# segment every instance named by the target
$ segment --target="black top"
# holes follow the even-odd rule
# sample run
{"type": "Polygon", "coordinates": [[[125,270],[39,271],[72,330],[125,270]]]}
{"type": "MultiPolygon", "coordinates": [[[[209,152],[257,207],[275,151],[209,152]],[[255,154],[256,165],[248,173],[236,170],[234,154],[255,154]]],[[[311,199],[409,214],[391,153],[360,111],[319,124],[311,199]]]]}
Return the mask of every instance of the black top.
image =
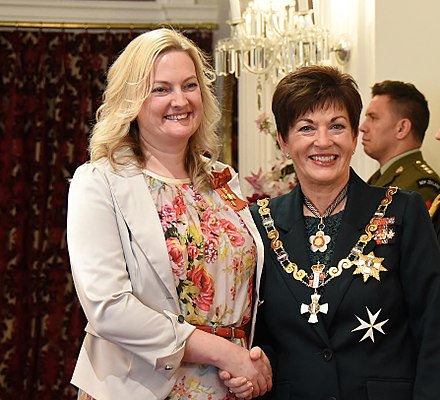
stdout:
{"type": "MultiPolygon", "coordinates": [[[[387,230],[390,235],[386,242],[380,244],[373,240],[369,241],[363,252],[363,257],[371,256],[371,260],[387,269],[379,272],[379,280],[372,276],[365,280],[362,274],[353,274],[356,268],[352,266],[326,284],[320,292],[319,305],[328,304],[327,314],[319,311],[317,324],[308,322],[310,314],[307,310],[314,290],[300,282],[284,270],[277,259],[262,223],[257,206],[250,209],[265,244],[265,260],[260,288],[260,305],[258,309],[255,340],[253,344],[261,346],[269,357],[274,373],[274,388],[264,398],[280,400],[292,399],[309,400],[332,399],[345,400],[440,400],[440,301],[440,248],[434,235],[426,205],[419,193],[399,190],[393,197],[385,215],[389,218],[387,230]]],[[[386,192],[386,188],[369,186],[352,171],[346,205],[334,244],[331,266],[336,266],[340,260],[346,258],[362,234],[386,192]]],[[[303,214],[303,195],[298,184],[290,193],[271,200],[269,206],[282,242],[291,262],[310,273],[310,247],[303,214]]],[[[326,220],[326,230],[331,224],[326,220]]]]}
{"type": "Polygon", "coordinates": [[[437,238],[440,244],[440,207],[433,216],[432,219],[432,220],[437,237],[437,238]]]}

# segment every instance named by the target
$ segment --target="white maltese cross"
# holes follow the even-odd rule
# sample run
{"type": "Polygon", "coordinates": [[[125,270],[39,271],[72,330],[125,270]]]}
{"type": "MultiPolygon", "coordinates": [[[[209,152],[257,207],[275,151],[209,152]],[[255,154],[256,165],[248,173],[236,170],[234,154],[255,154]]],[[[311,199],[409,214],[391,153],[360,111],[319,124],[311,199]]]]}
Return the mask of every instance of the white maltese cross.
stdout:
{"type": "Polygon", "coordinates": [[[361,322],[359,326],[352,330],[352,332],[364,329],[368,329],[364,335],[361,339],[360,342],[364,340],[369,337],[374,343],[374,329],[385,335],[385,333],[381,327],[390,319],[387,319],[381,322],[376,323],[376,320],[381,310],[380,308],[374,316],[366,306],[366,308],[370,322],[366,322],[360,318],[356,315],[355,315],[359,322],[361,322]]]}

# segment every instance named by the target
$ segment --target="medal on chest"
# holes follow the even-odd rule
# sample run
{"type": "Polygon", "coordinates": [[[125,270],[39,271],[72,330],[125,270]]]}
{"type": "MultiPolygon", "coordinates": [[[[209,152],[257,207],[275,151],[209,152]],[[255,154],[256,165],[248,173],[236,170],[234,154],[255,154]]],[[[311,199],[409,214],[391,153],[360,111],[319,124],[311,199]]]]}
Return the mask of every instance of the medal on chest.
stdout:
{"type": "Polygon", "coordinates": [[[324,253],[327,249],[327,245],[331,242],[331,237],[323,232],[325,227],[324,219],[328,217],[336,208],[343,200],[347,196],[348,185],[347,183],[338,195],[334,200],[328,207],[322,215],[320,213],[315,205],[304,195],[304,204],[316,218],[319,218],[320,220],[317,227],[317,232],[309,237],[310,249],[314,252],[319,251],[324,253]]]}
{"type": "Polygon", "coordinates": [[[318,321],[318,313],[320,312],[326,314],[327,314],[328,310],[328,305],[327,303],[323,304],[319,304],[320,295],[315,291],[311,296],[311,303],[307,305],[308,304],[301,304],[300,311],[301,314],[304,314],[308,312],[310,313],[308,320],[309,323],[317,323],[318,321]]]}
{"type": "MultiPolygon", "coordinates": [[[[387,208],[392,201],[392,197],[397,191],[396,187],[387,188],[386,196],[380,203],[373,216],[365,228],[365,232],[360,237],[346,258],[341,259],[336,266],[331,267],[326,270],[326,266],[319,262],[311,266],[312,273],[308,274],[295,263],[290,260],[289,255],[285,250],[271,215],[269,205],[269,199],[258,200],[259,212],[270,243],[278,261],[283,269],[297,281],[314,290],[309,304],[304,303],[300,304],[300,314],[309,313],[308,323],[318,323],[318,313],[328,314],[329,309],[328,303],[320,303],[321,296],[317,290],[341,275],[344,270],[356,266],[353,275],[361,275],[366,283],[371,276],[380,282],[380,272],[388,271],[382,264],[383,258],[375,256],[372,251],[367,255],[362,254],[366,246],[373,238],[378,244],[378,235],[376,231],[382,227],[381,234],[388,229],[384,225],[388,225],[394,222],[394,218],[383,219],[387,208]]],[[[318,251],[313,249],[312,245],[318,249],[326,247],[330,240],[326,241],[326,236],[319,227],[316,235],[311,235],[309,239],[312,251],[318,251]]],[[[339,204],[346,195],[342,190],[340,194],[339,204]]],[[[323,219],[324,215],[318,217],[323,219]]]]}

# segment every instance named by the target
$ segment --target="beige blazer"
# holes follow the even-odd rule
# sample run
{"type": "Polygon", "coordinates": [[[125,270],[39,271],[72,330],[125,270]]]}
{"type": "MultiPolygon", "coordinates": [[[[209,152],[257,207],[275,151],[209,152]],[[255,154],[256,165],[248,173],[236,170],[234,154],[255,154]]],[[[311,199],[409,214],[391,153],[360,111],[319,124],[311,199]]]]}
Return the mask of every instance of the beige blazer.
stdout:
{"type": "MultiPolygon", "coordinates": [[[[87,318],[86,334],[71,382],[98,400],[117,400],[124,399],[137,400],[164,399],[172,389],[175,382],[173,377],[181,362],[184,352],[185,341],[195,328],[179,317],[179,303],[164,236],[153,200],[149,192],[142,171],[132,165],[117,172],[113,171],[108,162],[85,163],[76,170],[70,185],[68,200],[67,237],[72,272],[78,296],[87,318]]],[[[258,251],[255,292],[258,293],[263,259],[263,244],[247,207],[239,213],[254,238],[258,251]]],[[[231,170],[232,178],[228,186],[241,197],[237,174],[231,170]]],[[[259,295],[255,294],[250,340],[252,341],[259,295]]],[[[221,170],[227,166],[217,162],[215,169],[221,170]]]]}

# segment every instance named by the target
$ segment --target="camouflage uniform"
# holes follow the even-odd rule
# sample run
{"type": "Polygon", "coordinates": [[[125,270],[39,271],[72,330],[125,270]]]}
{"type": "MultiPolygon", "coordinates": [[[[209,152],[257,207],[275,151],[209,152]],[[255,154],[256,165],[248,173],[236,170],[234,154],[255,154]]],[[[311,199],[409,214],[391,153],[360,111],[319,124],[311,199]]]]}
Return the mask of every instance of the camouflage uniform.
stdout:
{"type": "Polygon", "coordinates": [[[423,159],[421,151],[418,151],[397,160],[381,175],[379,169],[369,178],[368,183],[375,186],[381,186],[385,187],[392,186],[396,186],[402,189],[416,191],[420,193],[429,207],[433,201],[440,193],[440,178],[437,174],[423,159]]]}

